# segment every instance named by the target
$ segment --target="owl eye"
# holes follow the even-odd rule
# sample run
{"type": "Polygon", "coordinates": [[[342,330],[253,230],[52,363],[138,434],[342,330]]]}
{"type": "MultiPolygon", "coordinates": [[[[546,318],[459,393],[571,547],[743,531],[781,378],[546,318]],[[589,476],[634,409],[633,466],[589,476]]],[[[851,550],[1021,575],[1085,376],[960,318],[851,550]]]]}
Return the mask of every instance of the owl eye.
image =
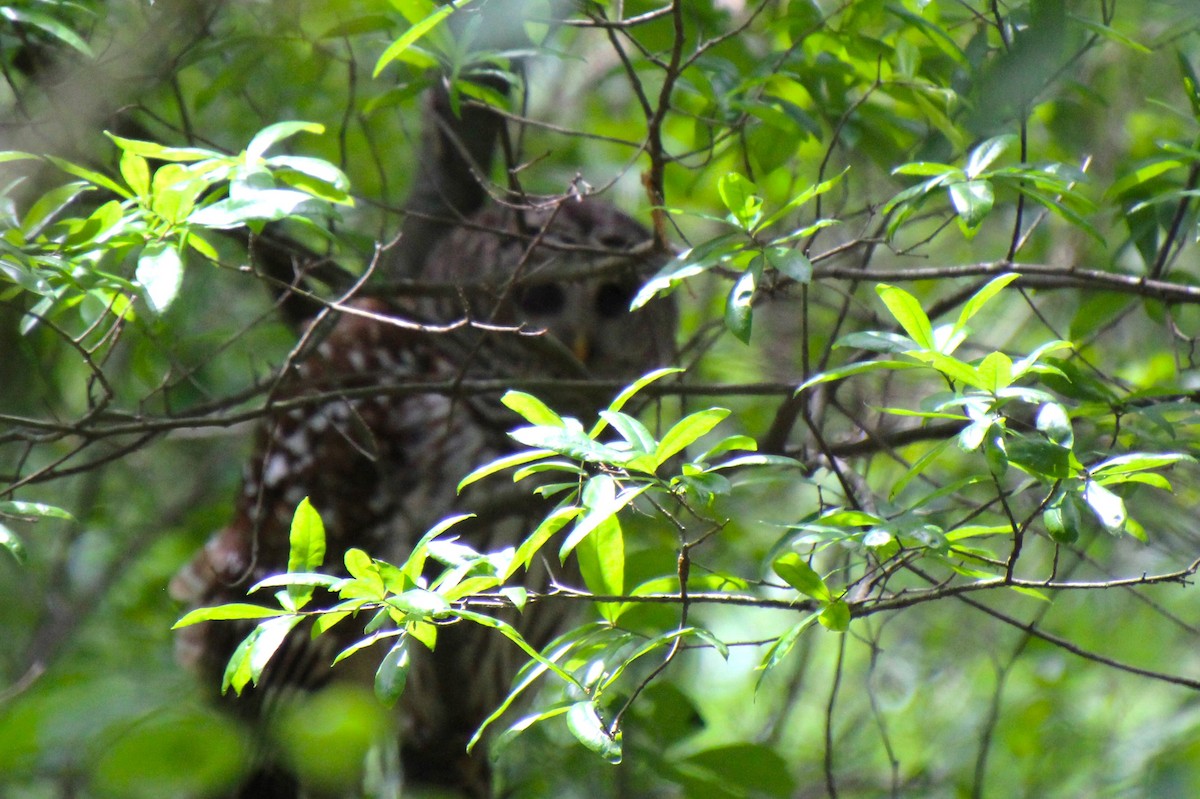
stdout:
{"type": "Polygon", "coordinates": [[[600,286],[595,298],[595,309],[598,315],[603,318],[614,318],[627,313],[634,295],[634,290],[632,286],[613,283],[607,283],[600,286]]]}
{"type": "Polygon", "coordinates": [[[556,284],[541,284],[527,287],[522,290],[517,299],[517,304],[523,312],[533,315],[544,315],[560,312],[566,305],[566,295],[564,289],[556,284]]]}

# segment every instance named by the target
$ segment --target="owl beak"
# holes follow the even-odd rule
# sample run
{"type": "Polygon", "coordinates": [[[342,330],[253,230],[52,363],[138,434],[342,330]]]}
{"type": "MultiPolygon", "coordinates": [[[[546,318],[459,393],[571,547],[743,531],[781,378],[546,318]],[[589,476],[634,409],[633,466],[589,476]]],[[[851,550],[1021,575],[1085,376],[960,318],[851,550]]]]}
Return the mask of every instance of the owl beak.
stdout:
{"type": "Polygon", "coordinates": [[[580,362],[586,363],[591,355],[591,346],[587,336],[582,333],[577,333],[573,340],[571,350],[580,362]]]}

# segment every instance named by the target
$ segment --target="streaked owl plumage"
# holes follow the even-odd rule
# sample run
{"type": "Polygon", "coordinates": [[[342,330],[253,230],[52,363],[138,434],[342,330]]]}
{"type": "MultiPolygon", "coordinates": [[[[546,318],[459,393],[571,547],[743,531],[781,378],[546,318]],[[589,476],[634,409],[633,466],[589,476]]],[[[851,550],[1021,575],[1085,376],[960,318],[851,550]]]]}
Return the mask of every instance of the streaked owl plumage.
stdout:
{"type": "MultiPolygon", "coordinates": [[[[363,315],[342,314],[324,339],[285,379],[276,400],[293,402],[322,394],[334,398],[271,413],[262,425],[233,518],[175,578],[172,592],[191,608],[245,600],[245,589],[266,575],[286,571],[290,522],[297,504],[307,495],[325,520],[331,569],[347,548],[358,547],[386,560],[399,561],[430,526],[452,513],[475,512],[479,517],[456,531],[480,550],[529,531],[534,511],[530,497],[497,480],[479,484],[459,498],[454,489],[462,475],[511,448],[505,431],[519,421],[499,406],[498,397],[421,390],[421,383],[449,385],[462,378],[597,377],[629,380],[671,358],[675,313],[669,303],[655,302],[633,314],[627,309],[637,287],[663,256],[650,253],[650,233],[632,219],[603,202],[570,200],[553,209],[519,212],[492,208],[475,215],[440,242],[429,255],[424,277],[460,285],[459,295],[408,304],[375,299],[355,300],[351,307],[369,314],[447,321],[466,316],[489,326],[463,326],[445,334],[416,331],[363,315]]],[[[472,796],[488,796],[486,754],[468,758],[464,748],[471,733],[503,697],[514,672],[505,642],[478,629],[440,635],[436,651],[415,659],[402,708],[402,758],[406,781],[448,786],[472,796]]],[[[264,676],[264,684],[312,691],[330,679],[329,660],[353,630],[348,625],[341,638],[290,641],[264,676]]],[[[246,627],[209,623],[181,631],[179,656],[215,682],[246,627]]],[[[572,413],[593,414],[607,398],[572,392],[543,396],[572,413]]]]}

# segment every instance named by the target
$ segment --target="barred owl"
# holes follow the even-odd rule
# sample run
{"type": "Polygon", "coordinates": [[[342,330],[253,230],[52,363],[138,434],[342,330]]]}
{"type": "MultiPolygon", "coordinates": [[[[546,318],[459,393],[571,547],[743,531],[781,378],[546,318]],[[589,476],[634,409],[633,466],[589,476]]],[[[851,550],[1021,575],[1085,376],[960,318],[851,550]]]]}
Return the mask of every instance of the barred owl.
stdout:
{"type": "MultiPolygon", "coordinates": [[[[425,275],[460,287],[456,294],[416,305],[369,298],[353,302],[311,354],[284,381],[279,400],[321,395],[319,403],[272,413],[262,425],[233,518],[173,580],[173,594],[192,607],[244,600],[245,588],[266,575],[286,570],[289,524],[296,505],[307,495],[326,523],[330,565],[340,563],[340,552],[356,546],[386,560],[400,560],[427,528],[454,512],[478,514],[461,534],[479,549],[529,530],[532,498],[507,495],[500,480],[477,485],[460,498],[454,486],[470,469],[502,453],[511,445],[505,433],[516,421],[498,404],[498,396],[445,391],[462,378],[596,377],[630,379],[671,359],[674,334],[674,308],[661,300],[631,314],[629,301],[654,261],[649,231],[611,206],[592,200],[570,200],[549,211],[485,210],[470,219],[430,251],[425,275]],[[381,315],[447,320],[464,317],[488,323],[435,334],[388,324],[381,315]],[[421,391],[422,384],[439,384],[440,391],[421,391]]],[[[401,710],[401,763],[406,783],[445,786],[471,797],[489,796],[487,760],[481,748],[469,758],[464,749],[471,734],[502,698],[514,673],[507,642],[482,630],[456,628],[440,635],[436,650],[414,660],[401,710]]],[[[315,690],[338,673],[327,665],[345,641],[294,635],[264,675],[263,686],[315,690]]],[[[245,627],[212,622],[181,631],[179,656],[216,682],[245,627]]],[[[242,787],[240,796],[300,796],[286,774],[263,772],[260,784],[242,787]]],[[[607,397],[590,395],[574,380],[572,391],[547,397],[574,414],[593,413],[607,397]]],[[[546,613],[536,624],[552,629],[546,613]]]]}

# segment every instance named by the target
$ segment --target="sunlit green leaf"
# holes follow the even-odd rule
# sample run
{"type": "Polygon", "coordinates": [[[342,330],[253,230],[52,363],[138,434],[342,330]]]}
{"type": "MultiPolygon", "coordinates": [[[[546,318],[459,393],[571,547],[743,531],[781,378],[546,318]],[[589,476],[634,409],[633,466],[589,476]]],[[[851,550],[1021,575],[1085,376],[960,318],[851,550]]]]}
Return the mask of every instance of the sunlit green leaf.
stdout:
{"type": "Polygon", "coordinates": [[[659,464],[664,463],[670,458],[708,433],[731,414],[727,408],[710,408],[689,415],[675,424],[663,437],[656,448],[655,457],[659,464]]]}
{"type": "Polygon", "coordinates": [[[974,180],[990,166],[1007,150],[1017,143],[1018,137],[1014,134],[1005,134],[984,141],[971,152],[966,165],[966,174],[969,179],[974,180]]]}
{"type": "Polygon", "coordinates": [[[757,193],[757,187],[743,176],[735,172],[730,172],[718,179],[718,193],[729,212],[731,219],[744,229],[752,229],[761,216],[762,200],[757,193]]]}
{"type": "Polygon", "coordinates": [[[879,284],[875,289],[892,315],[908,335],[920,346],[927,349],[933,349],[935,345],[932,328],[929,318],[922,309],[918,300],[903,289],[885,284],[879,284]]]}
{"type": "Polygon", "coordinates": [[[444,20],[458,8],[465,6],[471,0],[462,0],[457,4],[438,7],[422,20],[416,22],[399,38],[386,48],[377,61],[372,76],[377,77],[388,64],[400,58],[404,52],[444,20]]]}
{"type": "Polygon", "coordinates": [[[474,470],[460,481],[457,486],[457,490],[460,494],[467,486],[484,478],[516,466],[520,466],[538,460],[543,459],[548,455],[553,454],[551,450],[541,449],[534,449],[517,453],[499,458],[474,470]]]}
{"type": "Polygon", "coordinates": [[[621,763],[622,755],[621,735],[619,731],[614,735],[610,735],[593,702],[588,700],[573,704],[566,714],[568,728],[577,740],[586,748],[594,752],[611,764],[621,763]]]}
{"type": "MultiPolygon", "coordinates": [[[[648,385],[670,375],[682,373],[683,369],[676,367],[667,367],[654,370],[644,375],[621,391],[607,407],[607,411],[611,413],[619,412],[629,401],[648,385]]],[[[608,423],[602,416],[589,432],[589,436],[594,438],[601,433],[608,423]]]]}
{"type": "Polygon", "coordinates": [[[510,391],[505,393],[501,400],[504,405],[519,415],[531,424],[541,426],[564,426],[563,419],[538,398],[525,392],[517,391],[510,391]]]}
{"type": "Polygon", "coordinates": [[[775,560],[772,565],[773,571],[792,587],[798,591],[821,602],[830,602],[833,598],[831,593],[824,581],[808,563],[803,557],[796,553],[787,553],[775,560]]]}
{"type": "MultiPolygon", "coordinates": [[[[614,516],[610,516],[580,542],[574,549],[585,585],[595,594],[615,596],[624,593],[625,548],[623,531],[619,520],[614,516]]],[[[615,624],[618,619],[620,603],[598,603],[597,607],[603,617],[615,624]]]]}
{"type": "Polygon", "coordinates": [[[18,563],[23,564],[27,563],[27,554],[24,545],[19,537],[8,527],[0,522],[0,547],[6,549],[18,563]]]}
{"type": "Polygon", "coordinates": [[[252,163],[263,157],[266,151],[276,143],[302,132],[317,134],[323,134],[325,129],[323,125],[317,123],[298,121],[280,121],[267,126],[253,137],[246,149],[246,161],[252,163]]]}
{"type": "Polygon", "coordinates": [[[823,608],[819,616],[820,623],[828,629],[834,632],[844,632],[848,630],[851,619],[851,611],[849,606],[846,602],[839,600],[833,600],[823,608]]]}
{"type": "Polygon", "coordinates": [[[1120,497],[1111,491],[1094,481],[1088,481],[1082,495],[1084,501],[1103,527],[1109,532],[1115,534],[1121,532],[1128,518],[1124,502],[1120,497]]]}
{"type": "Polygon", "coordinates": [[[1004,274],[992,279],[977,291],[963,306],[956,323],[955,327],[960,330],[964,329],[969,321],[999,293],[1008,285],[1020,277],[1019,273],[1013,272],[1004,274]]]}
{"type": "Polygon", "coordinates": [[[183,263],[178,251],[174,245],[169,243],[155,243],[146,247],[138,258],[136,277],[145,290],[147,302],[156,313],[162,313],[172,304],[178,295],[183,279],[183,263]]]}
{"type": "Polygon", "coordinates": [[[401,638],[384,657],[376,672],[374,684],[375,694],[379,701],[388,707],[393,706],[403,693],[406,685],[410,664],[407,638],[401,638]]]}
{"type": "Polygon", "coordinates": [[[968,228],[974,228],[978,226],[991,210],[994,204],[994,194],[991,183],[985,180],[971,180],[971,181],[949,184],[948,191],[952,204],[959,216],[968,228]]]}
{"type": "Polygon", "coordinates": [[[74,518],[69,512],[59,507],[41,502],[21,501],[0,501],[0,515],[7,515],[30,518],[54,518],[66,520],[70,520],[74,518]]]}
{"type": "Polygon", "coordinates": [[[262,606],[242,603],[231,603],[213,607],[200,608],[189,612],[174,624],[172,629],[177,629],[201,622],[208,621],[249,619],[260,619],[286,615],[285,611],[267,608],[262,606]]]}

